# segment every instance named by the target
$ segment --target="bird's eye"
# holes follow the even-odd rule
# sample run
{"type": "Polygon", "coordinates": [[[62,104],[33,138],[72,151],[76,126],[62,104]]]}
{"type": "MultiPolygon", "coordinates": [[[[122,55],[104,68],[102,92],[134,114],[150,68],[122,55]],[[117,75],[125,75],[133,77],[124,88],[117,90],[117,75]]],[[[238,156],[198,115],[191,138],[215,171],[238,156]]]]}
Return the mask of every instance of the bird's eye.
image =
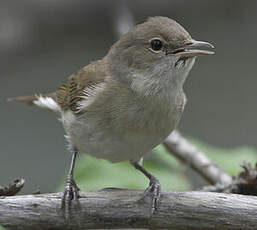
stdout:
{"type": "Polygon", "coordinates": [[[159,51],[163,48],[163,44],[161,40],[157,39],[155,39],[151,41],[151,49],[154,51],[159,51]]]}

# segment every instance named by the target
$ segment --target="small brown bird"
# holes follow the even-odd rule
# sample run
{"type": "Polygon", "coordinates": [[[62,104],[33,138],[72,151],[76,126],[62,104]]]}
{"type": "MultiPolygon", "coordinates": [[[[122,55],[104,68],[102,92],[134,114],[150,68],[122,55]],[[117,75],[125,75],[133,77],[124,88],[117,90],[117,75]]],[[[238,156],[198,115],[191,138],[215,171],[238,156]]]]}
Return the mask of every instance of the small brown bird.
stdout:
{"type": "Polygon", "coordinates": [[[198,48],[214,48],[210,43],[193,40],[187,31],[175,21],[166,17],[152,17],[144,23],[137,25],[124,35],[112,46],[108,53],[103,59],[93,62],[71,76],[67,80],[56,92],[32,96],[19,97],[12,100],[25,102],[55,111],[60,115],[66,133],[66,137],[72,153],[72,160],[63,197],[62,204],[67,215],[72,200],[78,200],[78,188],[73,178],[73,171],[76,157],[78,152],[86,153],[96,157],[106,159],[112,162],[129,161],[134,167],[142,172],[151,181],[143,196],[151,195],[152,200],[151,207],[152,212],[156,209],[160,194],[160,184],[157,178],[144,169],[142,165],[143,156],[164,140],[175,128],[178,123],[184,108],[186,101],[183,89],[184,82],[197,56],[213,54],[213,52],[198,48]]]}

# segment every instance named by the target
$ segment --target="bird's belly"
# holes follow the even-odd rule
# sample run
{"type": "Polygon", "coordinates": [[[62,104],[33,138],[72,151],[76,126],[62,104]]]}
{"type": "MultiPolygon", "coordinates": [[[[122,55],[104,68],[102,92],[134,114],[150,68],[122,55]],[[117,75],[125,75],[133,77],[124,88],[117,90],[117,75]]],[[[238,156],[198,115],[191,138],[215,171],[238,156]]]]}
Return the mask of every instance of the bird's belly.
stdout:
{"type": "Polygon", "coordinates": [[[167,130],[167,122],[166,125],[166,129],[159,132],[151,132],[151,131],[142,129],[138,130],[132,130],[122,129],[117,131],[107,127],[103,127],[98,124],[97,120],[92,119],[88,120],[86,117],[81,120],[76,119],[74,115],[70,112],[67,112],[67,114],[63,115],[63,122],[68,138],[69,143],[73,146],[77,148],[79,152],[88,154],[98,158],[102,158],[110,161],[115,162],[131,160],[139,160],[143,156],[150,151],[156,146],[161,143],[162,143],[166,136],[172,131],[174,127],[169,127],[167,130]]]}
{"type": "Polygon", "coordinates": [[[85,133],[85,136],[80,136],[81,140],[79,143],[76,143],[80,152],[86,153],[95,157],[102,158],[114,162],[124,161],[131,160],[138,160],[144,155],[157,145],[162,142],[162,139],[157,141],[157,138],[150,138],[149,135],[145,136],[137,137],[129,135],[124,134],[119,136],[115,135],[108,134],[108,133],[101,132],[99,133],[95,133],[92,135],[85,133]]]}
{"type": "Polygon", "coordinates": [[[115,105],[121,103],[114,101],[109,103],[107,107],[105,104],[100,104],[100,109],[96,113],[95,105],[94,109],[87,108],[85,113],[78,117],[71,111],[67,111],[62,114],[62,121],[71,147],[77,148],[80,152],[85,153],[114,162],[139,159],[163,141],[175,128],[181,116],[185,102],[183,91],[181,96],[170,100],[169,103],[159,103],[159,101],[155,102],[155,105],[150,99],[142,106],[142,102],[136,102],[132,103],[131,100],[122,104],[124,106],[116,108],[115,105]],[[141,103],[140,107],[137,105],[141,103]]]}

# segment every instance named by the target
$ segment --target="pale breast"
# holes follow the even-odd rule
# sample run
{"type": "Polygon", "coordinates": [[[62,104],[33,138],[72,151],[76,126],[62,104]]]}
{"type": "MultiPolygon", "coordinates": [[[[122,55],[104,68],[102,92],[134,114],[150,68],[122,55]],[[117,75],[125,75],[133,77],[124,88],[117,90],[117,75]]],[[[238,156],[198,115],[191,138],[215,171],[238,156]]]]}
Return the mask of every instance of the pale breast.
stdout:
{"type": "Polygon", "coordinates": [[[97,157],[105,159],[114,162],[139,159],[153,148],[162,142],[176,126],[182,113],[185,102],[183,93],[177,98],[171,103],[165,104],[157,104],[153,105],[148,102],[139,102],[135,99],[125,101],[122,94],[120,97],[99,100],[99,103],[95,103],[94,106],[88,108],[86,112],[80,117],[75,116],[72,111],[66,111],[62,116],[62,120],[69,139],[70,144],[75,147],[81,152],[97,157]],[[122,104],[119,100],[123,102],[122,104]]]}

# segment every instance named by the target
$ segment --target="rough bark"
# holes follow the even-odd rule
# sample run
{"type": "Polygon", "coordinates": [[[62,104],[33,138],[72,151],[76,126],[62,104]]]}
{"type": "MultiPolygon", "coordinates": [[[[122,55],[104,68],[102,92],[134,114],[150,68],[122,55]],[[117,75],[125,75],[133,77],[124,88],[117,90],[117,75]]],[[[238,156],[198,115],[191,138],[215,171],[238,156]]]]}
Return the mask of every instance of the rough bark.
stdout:
{"type": "Polygon", "coordinates": [[[158,210],[150,218],[150,201],[138,201],[143,191],[138,191],[114,189],[106,189],[100,191],[80,192],[81,198],[79,199],[80,205],[77,209],[71,209],[72,213],[70,223],[65,222],[63,215],[60,209],[62,193],[31,195],[4,197],[0,200],[0,224],[11,229],[31,229],[35,230],[42,229],[93,229],[116,228],[139,228],[188,230],[195,229],[199,230],[206,229],[243,229],[245,230],[256,229],[257,223],[257,197],[241,195],[204,192],[174,192],[168,191],[162,193],[161,199],[158,210]]]}

